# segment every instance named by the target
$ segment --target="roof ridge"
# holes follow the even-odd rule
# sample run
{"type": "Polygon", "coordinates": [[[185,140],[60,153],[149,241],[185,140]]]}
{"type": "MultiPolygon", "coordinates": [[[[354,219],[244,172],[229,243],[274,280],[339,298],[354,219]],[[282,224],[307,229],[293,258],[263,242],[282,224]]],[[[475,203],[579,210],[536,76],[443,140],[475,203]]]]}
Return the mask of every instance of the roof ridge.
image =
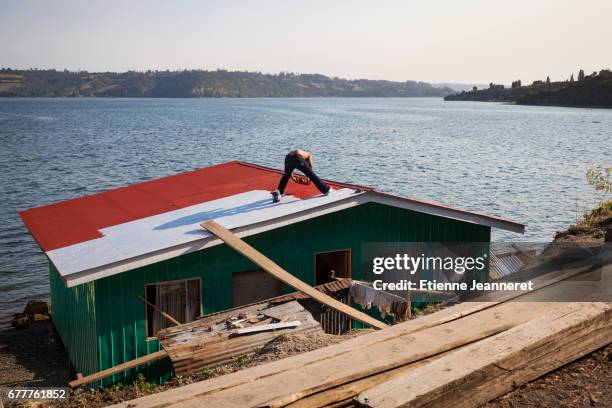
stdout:
{"type": "MultiPolygon", "coordinates": [[[[336,181],[327,179],[321,179],[324,181],[331,184],[345,188],[349,188],[357,190],[368,191],[375,191],[374,187],[341,182],[336,181]]],[[[282,175],[285,171],[278,169],[274,168],[263,165],[238,160],[234,162],[236,162],[242,165],[262,170],[274,172],[282,175]]]]}

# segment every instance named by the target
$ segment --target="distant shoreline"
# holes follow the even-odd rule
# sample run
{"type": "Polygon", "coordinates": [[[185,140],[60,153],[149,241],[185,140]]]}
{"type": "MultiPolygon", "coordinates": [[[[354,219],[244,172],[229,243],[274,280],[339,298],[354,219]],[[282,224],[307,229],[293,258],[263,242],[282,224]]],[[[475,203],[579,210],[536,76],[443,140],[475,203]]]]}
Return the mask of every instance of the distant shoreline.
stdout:
{"type": "Polygon", "coordinates": [[[26,99],[30,100],[35,99],[60,100],[110,100],[112,99],[123,100],[146,99],[161,100],[165,99],[170,100],[229,100],[252,99],[264,99],[268,100],[281,99],[369,99],[439,99],[444,100],[443,96],[279,96],[255,96],[233,97],[229,96],[215,97],[163,97],[141,96],[127,96],[123,97],[119,96],[65,96],[0,96],[0,99],[9,100],[26,99]]]}
{"type": "Polygon", "coordinates": [[[592,109],[601,109],[603,110],[612,109],[612,105],[608,106],[588,105],[574,105],[552,104],[521,104],[511,101],[485,100],[449,100],[445,99],[446,102],[471,102],[494,103],[498,103],[502,105],[524,106],[543,107],[554,107],[569,108],[592,109]]]}
{"type": "Polygon", "coordinates": [[[411,81],[396,81],[357,79],[351,80],[317,74],[299,74],[283,72],[274,75],[255,72],[229,71],[224,70],[208,71],[203,70],[127,72],[102,72],[42,70],[15,70],[9,68],[0,70],[0,96],[9,97],[138,97],[165,98],[278,97],[442,97],[456,92],[448,87],[437,87],[425,82],[411,81]]]}
{"type": "Polygon", "coordinates": [[[586,76],[582,72],[578,80],[574,80],[572,75],[570,80],[561,82],[535,81],[530,85],[523,87],[519,81],[515,81],[510,88],[491,83],[488,88],[482,89],[475,88],[471,91],[456,93],[445,97],[445,101],[469,101],[514,103],[518,105],[571,107],[608,109],[612,108],[612,70],[602,70],[586,76]]]}

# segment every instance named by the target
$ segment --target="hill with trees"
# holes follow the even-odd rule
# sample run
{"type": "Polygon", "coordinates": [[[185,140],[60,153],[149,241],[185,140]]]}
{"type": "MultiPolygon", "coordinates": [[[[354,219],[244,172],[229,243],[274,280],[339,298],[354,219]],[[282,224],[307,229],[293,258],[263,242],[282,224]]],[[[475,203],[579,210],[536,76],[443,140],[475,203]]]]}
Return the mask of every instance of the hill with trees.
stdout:
{"type": "Polygon", "coordinates": [[[455,92],[447,87],[435,87],[428,83],[412,81],[400,82],[361,79],[349,80],[317,74],[299,74],[284,72],[272,75],[255,72],[228,71],[224,70],[209,71],[203,70],[127,72],[120,73],[108,72],[91,73],[84,71],[77,72],[50,70],[14,70],[8,69],[0,69],[0,96],[9,97],[159,97],[182,98],[209,97],[401,97],[442,97],[455,92]]]}
{"type": "Polygon", "coordinates": [[[458,93],[446,96],[444,100],[453,101],[476,101],[509,102],[526,105],[545,105],[585,107],[612,107],[612,70],[603,70],[587,75],[580,69],[576,80],[572,74],[568,80],[559,82],[551,82],[549,77],[545,80],[534,81],[531,85],[523,86],[520,80],[513,81],[510,88],[492,83],[485,89],[480,89],[475,88],[471,91],[458,93]]]}

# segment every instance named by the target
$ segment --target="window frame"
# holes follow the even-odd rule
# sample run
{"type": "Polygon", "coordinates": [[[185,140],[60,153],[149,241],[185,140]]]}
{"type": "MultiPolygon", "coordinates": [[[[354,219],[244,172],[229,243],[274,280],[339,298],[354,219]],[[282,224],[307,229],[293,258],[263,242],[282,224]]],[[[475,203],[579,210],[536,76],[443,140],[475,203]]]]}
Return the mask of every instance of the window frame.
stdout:
{"type": "MultiPolygon", "coordinates": [[[[173,284],[183,282],[185,283],[185,292],[187,295],[187,283],[185,282],[196,280],[198,281],[199,305],[199,317],[203,316],[203,306],[202,283],[202,277],[191,277],[187,278],[149,283],[144,284],[144,299],[151,304],[155,304],[154,301],[149,300],[147,296],[147,288],[151,286],[156,286],[158,291],[160,285],[173,284]]],[[[146,341],[153,341],[158,339],[155,335],[149,337],[149,321],[148,310],[149,306],[146,302],[144,306],[145,312],[144,316],[145,318],[145,335],[146,341]]]]}

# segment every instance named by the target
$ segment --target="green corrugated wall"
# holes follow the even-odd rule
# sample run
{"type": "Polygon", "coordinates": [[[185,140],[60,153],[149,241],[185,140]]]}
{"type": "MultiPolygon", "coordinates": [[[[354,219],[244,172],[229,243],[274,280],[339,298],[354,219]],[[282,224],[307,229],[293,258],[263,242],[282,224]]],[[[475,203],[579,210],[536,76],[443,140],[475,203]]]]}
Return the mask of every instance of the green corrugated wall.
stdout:
{"type": "Polygon", "coordinates": [[[57,270],[51,264],[50,271],[50,279],[52,314],[52,320],[57,331],[77,372],[81,372],[85,375],[99,371],[98,331],[96,325],[95,299],[95,282],[91,282],[71,288],[67,288],[61,279],[57,270]]]}
{"type": "MultiPolygon", "coordinates": [[[[59,280],[56,272],[52,284],[53,318],[77,370],[87,375],[161,349],[158,342],[146,340],[145,321],[145,306],[136,296],[144,296],[144,284],[194,277],[202,278],[202,294],[204,314],[232,308],[232,273],[256,269],[255,265],[225,245],[220,245],[68,289],[59,280]],[[81,335],[83,329],[87,329],[87,335],[81,335]]],[[[314,284],[314,253],[324,251],[352,248],[353,278],[361,279],[361,242],[466,242],[489,242],[491,228],[374,203],[370,203],[248,237],[246,241],[290,272],[309,284],[314,284]]],[[[150,381],[163,381],[171,375],[171,363],[166,359],[137,370],[144,373],[150,381]]],[[[114,376],[105,381],[103,385],[119,381],[131,381],[137,371],[133,370],[128,373],[114,376]]]]}

